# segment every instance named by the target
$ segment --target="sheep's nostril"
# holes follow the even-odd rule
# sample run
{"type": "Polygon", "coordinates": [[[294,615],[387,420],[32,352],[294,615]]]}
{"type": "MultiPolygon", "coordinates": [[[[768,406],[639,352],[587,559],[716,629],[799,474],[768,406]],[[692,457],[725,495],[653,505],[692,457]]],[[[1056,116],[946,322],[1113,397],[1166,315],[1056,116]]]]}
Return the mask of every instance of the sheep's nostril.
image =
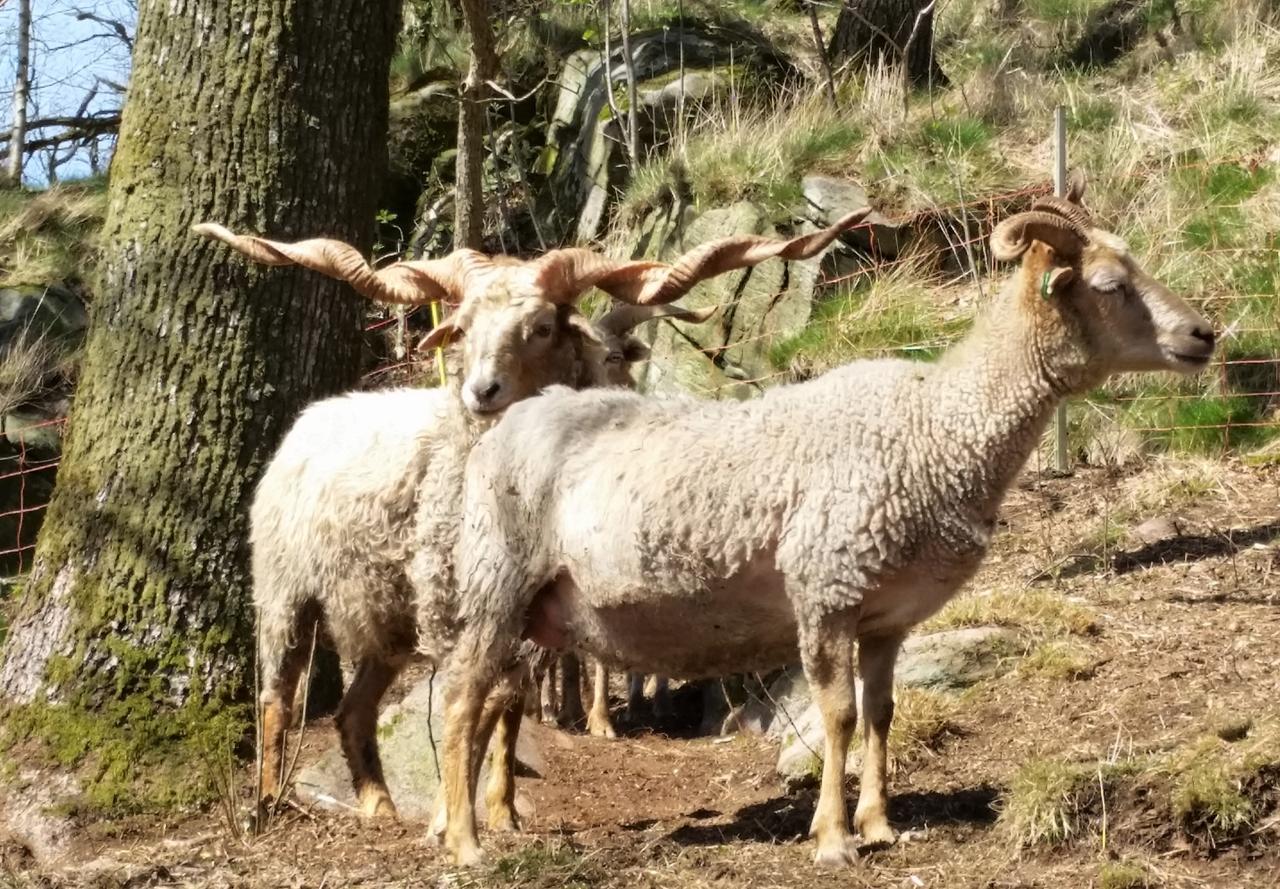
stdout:
{"type": "Polygon", "coordinates": [[[477,389],[476,394],[478,399],[484,402],[491,401],[497,395],[501,388],[501,384],[496,381],[481,389],[477,389]]]}
{"type": "Polygon", "coordinates": [[[1214,345],[1216,338],[1216,333],[1210,328],[1197,327],[1190,332],[1192,336],[1210,346],[1214,345]]]}

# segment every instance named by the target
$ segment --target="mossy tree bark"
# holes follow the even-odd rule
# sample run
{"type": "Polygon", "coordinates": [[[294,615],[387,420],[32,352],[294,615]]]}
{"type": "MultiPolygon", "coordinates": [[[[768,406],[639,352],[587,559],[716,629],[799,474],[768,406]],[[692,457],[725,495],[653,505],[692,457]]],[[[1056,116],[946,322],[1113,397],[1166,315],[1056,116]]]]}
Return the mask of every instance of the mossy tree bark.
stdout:
{"type": "Polygon", "coordinates": [[[144,0],[140,3],[130,91],[111,172],[96,299],[59,482],[38,542],[33,568],[0,657],[0,699],[14,712],[31,705],[132,724],[181,709],[208,715],[249,696],[253,647],[248,562],[248,508],[259,471],[303,403],[350,386],[359,372],[361,302],[345,286],[310,272],[255,267],[225,247],[190,234],[190,225],[205,220],[286,239],[325,234],[367,247],[371,240],[385,155],[388,71],[399,19],[399,0],[144,0]]]}
{"type": "Polygon", "coordinates": [[[875,66],[882,58],[895,65],[905,62],[908,80],[915,85],[945,86],[949,82],[936,62],[933,51],[933,11],[930,7],[930,0],[845,0],[837,17],[828,51],[831,63],[857,62],[867,67],[875,66]]]}

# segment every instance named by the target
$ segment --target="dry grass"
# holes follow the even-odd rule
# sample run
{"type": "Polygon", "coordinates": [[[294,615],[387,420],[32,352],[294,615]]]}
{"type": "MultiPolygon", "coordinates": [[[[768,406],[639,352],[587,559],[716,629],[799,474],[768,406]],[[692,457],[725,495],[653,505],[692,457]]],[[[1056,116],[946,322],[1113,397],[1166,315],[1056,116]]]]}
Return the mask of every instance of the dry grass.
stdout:
{"type": "Polygon", "coordinates": [[[1001,821],[1022,846],[1055,845],[1086,837],[1103,828],[1102,815],[1109,800],[1114,818],[1118,798],[1153,811],[1169,832],[1177,832],[1210,848],[1261,836],[1277,827],[1277,802],[1280,798],[1280,721],[1271,715],[1255,724],[1230,726],[1185,740],[1162,752],[1138,753],[1103,761],[1036,759],[1017,771],[1002,801],[1001,821]]]}
{"type": "Polygon", "coordinates": [[[940,612],[921,626],[920,632],[925,633],[948,629],[977,626],[1002,626],[1021,629],[1033,638],[1044,639],[1066,636],[1090,636],[1098,631],[1097,615],[1085,606],[1068,600],[1058,593],[1038,588],[1023,589],[998,589],[968,592],[954,599],[940,612]]]}
{"type": "Polygon", "coordinates": [[[1087,649],[1078,643],[1069,641],[1048,641],[1035,648],[1020,661],[1017,669],[1019,674],[1028,677],[1037,677],[1056,682],[1077,681],[1091,678],[1097,667],[1097,661],[1087,649]]]}
{"type": "Polygon", "coordinates": [[[35,399],[46,390],[46,382],[51,374],[63,364],[66,358],[65,349],[44,337],[32,337],[22,336],[13,342],[0,360],[0,416],[7,414],[14,409],[35,399]]]}
{"type": "Polygon", "coordinates": [[[964,734],[958,719],[963,707],[963,696],[915,688],[899,688],[895,694],[894,717],[890,733],[889,752],[895,763],[901,765],[936,755],[949,739],[964,734]]]}
{"type": "Polygon", "coordinates": [[[62,281],[86,280],[89,276],[89,260],[92,254],[94,238],[105,214],[106,198],[104,183],[95,180],[81,184],[69,184],[34,193],[13,191],[0,193],[0,287],[23,285],[45,285],[62,281]]]}

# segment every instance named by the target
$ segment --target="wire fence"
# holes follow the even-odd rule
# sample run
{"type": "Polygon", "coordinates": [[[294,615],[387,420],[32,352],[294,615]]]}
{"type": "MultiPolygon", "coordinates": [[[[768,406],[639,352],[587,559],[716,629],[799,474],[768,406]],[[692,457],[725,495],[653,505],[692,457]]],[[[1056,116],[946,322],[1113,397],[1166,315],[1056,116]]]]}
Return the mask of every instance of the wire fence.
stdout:
{"type": "MultiPolygon", "coordinates": [[[[1084,455],[1086,441],[1128,436],[1133,459],[1160,449],[1187,450],[1215,456],[1231,452],[1280,454],[1280,238],[1274,230],[1248,244],[1194,230],[1195,219],[1173,229],[1177,242],[1135,249],[1153,275],[1185,293],[1214,320],[1223,336],[1211,371],[1192,377],[1127,375],[1071,404],[1072,455],[1084,455]],[[1216,278],[1195,281],[1209,269],[1216,278]]],[[[832,324],[835,338],[875,322],[874,288],[894,275],[913,280],[933,313],[932,323],[906,325],[871,342],[853,337],[839,349],[839,360],[884,355],[933,356],[963,334],[973,313],[1002,281],[1006,271],[990,269],[987,243],[993,223],[1051,190],[1046,184],[933,208],[912,218],[911,246],[879,244],[878,226],[863,224],[862,239],[870,248],[857,251],[853,265],[828,269],[814,289],[819,302],[843,296],[844,314],[816,312],[810,324],[832,324]]],[[[65,420],[55,419],[3,431],[9,447],[0,452],[0,574],[10,576],[29,570],[36,532],[50,499],[60,457],[46,443],[63,435],[65,420]]],[[[430,362],[407,356],[390,358],[365,376],[364,385],[371,388],[414,382],[429,386],[436,377],[430,362]]],[[[725,339],[701,341],[705,360],[713,367],[720,352],[755,348],[762,355],[792,332],[735,329],[725,339]]],[[[763,387],[796,378],[795,369],[775,360],[758,373],[705,386],[699,394],[712,397],[739,396],[743,386],[763,387]]],[[[429,324],[426,306],[401,318],[389,317],[368,325],[369,335],[390,338],[397,324],[425,329],[429,324]]],[[[1196,219],[1236,218],[1246,200],[1199,204],[1196,219]]],[[[752,299],[750,278],[725,310],[752,299]]],[[[893,301],[879,300],[881,306],[893,310],[893,301]]],[[[402,328],[397,340],[411,343],[402,328]]],[[[1243,170],[1252,160],[1238,159],[1243,170]]],[[[681,342],[699,342],[686,335],[681,342]]]]}

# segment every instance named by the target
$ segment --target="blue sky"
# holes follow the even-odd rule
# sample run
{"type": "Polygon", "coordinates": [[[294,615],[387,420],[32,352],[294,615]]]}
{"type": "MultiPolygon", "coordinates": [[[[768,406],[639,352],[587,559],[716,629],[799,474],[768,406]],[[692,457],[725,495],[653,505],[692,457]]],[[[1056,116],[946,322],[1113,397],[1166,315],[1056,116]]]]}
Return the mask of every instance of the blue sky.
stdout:
{"type": "MultiPolygon", "coordinates": [[[[124,22],[131,35],[136,12],[134,0],[33,0],[32,71],[33,81],[32,102],[27,113],[30,119],[74,114],[99,77],[121,84],[127,82],[129,63],[128,48],[100,23],[76,20],[81,11],[124,22]]],[[[12,126],[12,108],[17,59],[16,44],[17,0],[0,0],[0,126],[7,130],[12,126]]],[[[80,150],[74,160],[58,168],[59,179],[67,180],[89,174],[88,152],[80,150]]],[[[27,185],[42,185],[47,179],[42,156],[28,159],[23,173],[27,185]]],[[[117,108],[123,99],[106,86],[101,86],[88,111],[117,108]]],[[[102,163],[107,159],[103,142],[102,163]]]]}

